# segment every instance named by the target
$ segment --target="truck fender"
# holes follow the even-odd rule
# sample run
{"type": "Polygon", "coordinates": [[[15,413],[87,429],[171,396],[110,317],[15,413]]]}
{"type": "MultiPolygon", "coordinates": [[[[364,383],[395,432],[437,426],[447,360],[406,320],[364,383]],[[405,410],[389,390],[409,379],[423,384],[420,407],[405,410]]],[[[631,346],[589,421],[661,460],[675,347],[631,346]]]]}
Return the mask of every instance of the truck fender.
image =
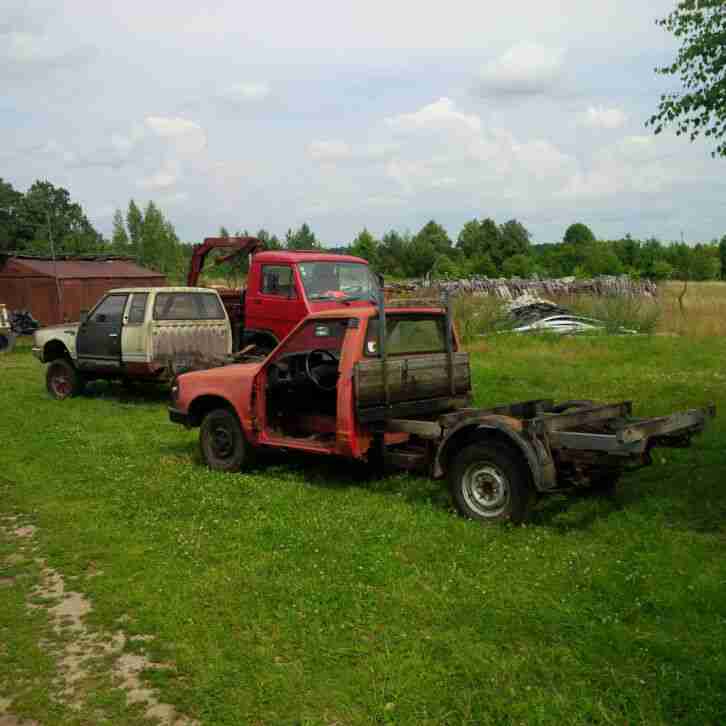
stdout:
{"type": "Polygon", "coordinates": [[[57,339],[52,339],[43,345],[42,354],[42,362],[48,363],[59,358],[66,358],[74,363],[75,362],[66,345],[61,341],[57,339]]]}
{"type": "Polygon", "coordinates": [[[522,433],[522,423],[519,419],[497,415],[486,415],[478,417],[467,418],[448,430],[440,442],[434,457],[433,472],[434,478],[440,478],[444,476],[448,467],[448,460],[451,455],[469,444],[482,439],[499,439],[512,445],[521,452],[531,475],[534,488],[538,491],[545,491],[555,486],[555,468],[550,453],[540,441],[527,439],[522,433]]]}

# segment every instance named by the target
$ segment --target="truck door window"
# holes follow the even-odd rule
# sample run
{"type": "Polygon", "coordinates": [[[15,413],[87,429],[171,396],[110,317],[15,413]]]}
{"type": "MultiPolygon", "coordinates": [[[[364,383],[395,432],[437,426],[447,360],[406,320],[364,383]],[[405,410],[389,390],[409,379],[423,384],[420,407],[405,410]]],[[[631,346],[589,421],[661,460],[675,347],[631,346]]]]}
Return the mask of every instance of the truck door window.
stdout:
{"type": "Polygon", "coordinates": [[[114,294],[108,296],[96,307],[91,316],[90,321],[98,323],[120,323],[122,318],[123,311],[125,307],[128,295],[122,294],[114,294]]]}
{"type": "Polygon", "coordinates": [[[266,294],[277,295],[285,297],[292,297],[294,294],[294,281],[292,271],[292,267],[288,266],[274,265],[263,265],[262,270],[261,293],[266,294]]]}
{"type": "Polygon", "coordinates": [[[128,325],[136,325],[144,323],[146,306],[148,298],[148,293],[133,293],[128,315],[128,325]]]}
{"type": "MultiPolygon", "coordinates": [[[[446,351],[444,318],[438,317],[404,317],[388,316],[386,322],[387,333],[386,344],[386,351],[388,355],[400,355],[422,353],[437,353],[446,351]]],[[[369,319],[365,347],[365,355],[374,357],[379,355],[378,324],[378,318],[369,319]]]]}

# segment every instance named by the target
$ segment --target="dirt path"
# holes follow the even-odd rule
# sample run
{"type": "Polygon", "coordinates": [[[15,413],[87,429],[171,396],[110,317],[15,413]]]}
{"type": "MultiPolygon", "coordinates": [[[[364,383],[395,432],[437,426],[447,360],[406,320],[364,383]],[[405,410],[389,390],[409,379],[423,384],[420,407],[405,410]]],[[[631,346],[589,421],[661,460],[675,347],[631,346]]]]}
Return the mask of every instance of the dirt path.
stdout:
{"type": "MultiPolygon", "coordinates": [[[[55,669],[53,687],[54,699],[77,712],[91,708],[99,722],[114,723],[114,715],[99,712],[97,704],[88,703],[93,693],[93,684],[104,678],[124,695],[127,708],[136,706],[129,715],[132,721],[139,722],[138,710],[142,713],[142,720],[167,726],[198,726],[198,722],[178,713],[173,705],[160,702],[157,693],[142,682],[141,673],[145,670],[174,668],[173,664],[152,662],[144,653],[139,654],[138,641],[150,640],[153,636],[139,636],[129,639],[137,642],[132,653],[125,649],[129,640],[122,629],[111,631],[91,628],[85,618],[92,610],[91,602],[80,592],[69,590],[62,574],[48,565],[39,552],[34,537],[37,529],[32,525],[22,524],[16,516],[0,518],[0,532],[15,545],[15,552],[4,559],[6,565],[33,567],[40,572],[40,578],[26,602],[28,611],[42,612],[50,626],[51,636],[40,639],[41,650],[53,658],[55,669]]],[[[21,719],[12,712],[12,697],[0,698],[0,726],[40,726],[38,721],[21,719]]],[[[0,587],[14,587],[16,577],[3,577],[0,568],[0,587]]]]}

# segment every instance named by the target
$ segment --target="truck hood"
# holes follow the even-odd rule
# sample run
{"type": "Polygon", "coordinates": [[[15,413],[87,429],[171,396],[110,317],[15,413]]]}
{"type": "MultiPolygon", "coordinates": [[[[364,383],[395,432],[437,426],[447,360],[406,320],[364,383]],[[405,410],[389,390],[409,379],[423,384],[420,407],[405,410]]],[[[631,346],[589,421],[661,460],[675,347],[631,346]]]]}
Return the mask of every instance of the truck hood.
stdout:
{"type": "Polygon", "coordinates": [[[51,326],[38,329],[33,333],[35,344],[38,345],[53,339],[67,339],[69,338],[74,340],[81,323],[68,323],[64,324],[51,326]]]}
{"type": "Polygon", "coordinates": [[[179,376],[178,380],[181,384],[188,385],[197,384],[225,383],[229,381],[239,380],[241,377],[248,378],[253,377],[260,369],[265,361],[261,362],[256,362],[233,364],[220,367],[186,373],[179,376]]]}

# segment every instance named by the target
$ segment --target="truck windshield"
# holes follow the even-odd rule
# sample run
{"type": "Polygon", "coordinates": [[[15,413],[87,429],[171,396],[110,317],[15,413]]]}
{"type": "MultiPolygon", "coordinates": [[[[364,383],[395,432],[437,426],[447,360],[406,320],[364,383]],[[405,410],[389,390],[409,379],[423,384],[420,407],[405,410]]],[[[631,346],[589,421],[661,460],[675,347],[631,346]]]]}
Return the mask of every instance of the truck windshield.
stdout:
{"type": "MultiPolygon", "coordinates": [[[[414,316],[398,316],[388,315],[386,321],[386,351],[388,355],[400,355],[420,353],[437,353],[446,351],[445,324],[443,316],[430,316],[426,317],[414,316]]],[[[365,347],[365,356],[379,356],[379,323],[378,318],[371,318],[368,324],[365,347]]]]}
{"type": "Polygon", "coordinates": [[[362,299],[367,300],[374,299],[377,289],[377,283],[368,266],[360,263],[342,262],[303,262],[299,264],[299,269],[306,295],[309,300],[341,299],[354,300],[362,299]]]}

